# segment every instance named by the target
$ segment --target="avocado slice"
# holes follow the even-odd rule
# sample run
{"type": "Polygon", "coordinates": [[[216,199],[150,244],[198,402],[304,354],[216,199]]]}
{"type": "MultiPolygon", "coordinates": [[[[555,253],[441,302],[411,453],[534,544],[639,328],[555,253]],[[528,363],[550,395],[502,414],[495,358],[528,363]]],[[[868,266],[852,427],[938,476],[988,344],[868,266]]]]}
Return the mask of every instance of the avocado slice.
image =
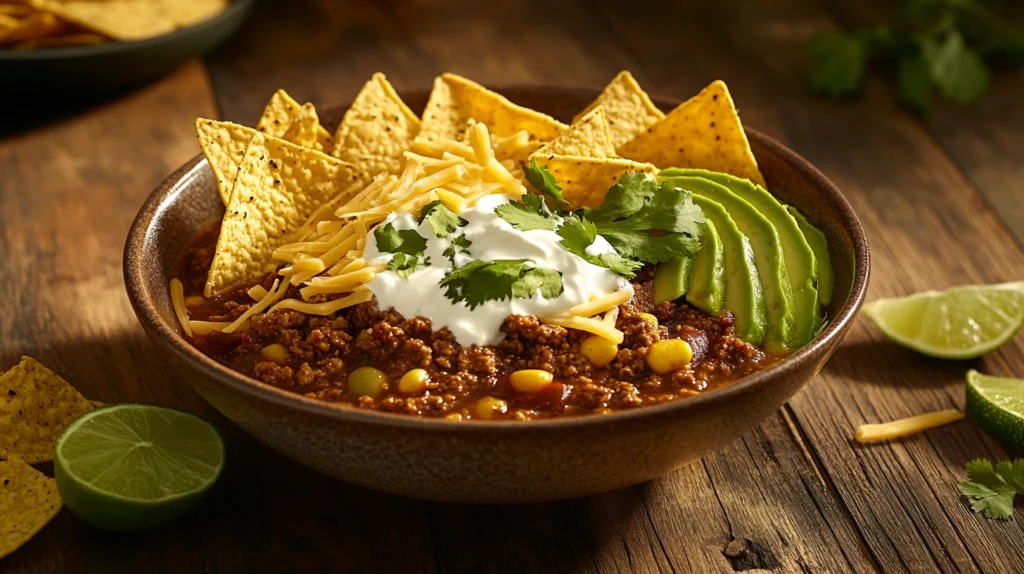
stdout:
{"type": "Polygon", "coordinates": [[[781,243],[792,296],[794,324],[787,346],[794,349],[802,347],[816,335],[816,325],[822,320],[817,289],[817,274],[816,257],[795,219],[778,200],[764,188],[746,179],[723,173],[699,169],[687,169],[671,168],[660,173],[662,177],[679,175],[701,177],[723,185],[735,194],[749,203],[775,226],[781,243]]]}
{"type": "Polygon", "coordinates": [[[765,342],[766,349],[770,351],[781,351],[786,349],[794,328],[793,302],[782,247],[778,232],[772,223],[748,202],[732,192],[726,187],[702,177],[678,176],[663,179],[694,194],[713,200],[725,208],[743,234],[748,237],[754,253],[757,271],[762,285],[768,321],[765,342]]]}
{"type": "Polygon", "coordinates": [[[690,257],[682,257],[656,266],[653,284],[654,292],[653,296],[654,304],[657,305],[667,301],[673,301],[683,296],[690,286],[694,260],[690,257]]]}
{"type": "Polygon", "coordinates": [[[730,215],[721,204],[702,196],[695,194],[692,199],[703,210],[706,220],[712,222],[721,240],[724,255],[725,283],[724,309],[732,313],[735,319],[735,332],[741,340],[756,345],[762,344],[765,338],[766,324],[765,300],[755,262],[753,249],[749,240],[740,230],[730,215]]]}
{"type": "Polygon", "coordinates": [[[723,310],[725,287],[725,274],[724,251],[721,239],[714,224],[707,217],[701,234],[701,248],[694,260],[691,279],[689,289],[686,294],[687,301],[695,307],[715,317],[720,316],[723,310]]]}
{"type": "Polygon", "coordinates": [[[792,214],[805,237],[816,258],[818,275],[818,294],[821,305],[826,306],[831,302],[834,288],[834,275],[825,234],[808,222],[803,214],[791,206],[787,206],[787,210],[792,214]]]}

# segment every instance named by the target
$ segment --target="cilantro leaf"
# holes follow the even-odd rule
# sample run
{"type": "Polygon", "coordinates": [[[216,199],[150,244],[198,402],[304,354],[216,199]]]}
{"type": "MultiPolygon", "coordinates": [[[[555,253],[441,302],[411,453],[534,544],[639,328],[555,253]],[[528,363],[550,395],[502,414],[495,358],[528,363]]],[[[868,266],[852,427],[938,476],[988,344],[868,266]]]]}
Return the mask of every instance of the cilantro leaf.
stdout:
{"type": "Polygon", "coordinates": [[[922,56],[918,53],[909,53],[900,58],[898,70],[898,90],[902,101],[919,113],[926,113],[930,106],[932,95],[934,90],[928,66],[922,56]]]}
{"type": "Polygon", "coordinates": [[[557,297],[563,292],[561,273],[551,269],[527,267],[531,262],[525,259],[512,260],[472,261],[447,273],[440,283],[445,289],[445,296],[454,302],[463,302],[472,310],[488,301],[516,298],[531,298],[539,290],[545,298],[557,297]]]}
{"type": "MultiPolygon", "coordinates": [[[[392,259],[388,264],[387,268],[395,273],[400,277],[407,278],[415,271],[416,267],[421,264],[420,257],[413,255],[408,255],[404,253],[396,253],[392,259]]],[[[430,258],[428,257],[421,263],[424,265],[430,265],[430,258]]]]}
{"type": "Polygon", "coordinates": [[[583,208],[583,215],[596,223],[612,222],[616,220],[628,217],[640,211],[648,201],[652,199],[658,190],[658,185],[643,173],[639,172],[627,172],[622,175],[617,183],[610,188],[605,196],[602,205],[598,208],[583,208]]]}
{"type": "Polygon", "coordinates": [[[845,97],[859,94],[863,89],[865,81],[865,69],[869,55],[869,44],[862,35],[838,33],[821,33],[814,38],[808,46],[808,54],[811,64],[808,80],[809,87],[812,91],[832,97],[845,97]]]}
{"type": "Polygon", "coordinates": [[[378,250],[382,252],[395,253],[402,253],[410,255],[420,255],[425,251],[426,245],[426,239],[420,235],[414,230],[396,230],[391,222],[385,225],[379,227],[374,230],[374,236],[376,240],[378,250]]]}
{"type": "Polygon", "coordinates": [[[527,194],[522,197],[522,202],[511,202],[499,205],[494,210],[495,214],[502,218],[516,229],[521,231],[536,230],[554,230],[554,223],[546,209],[541,198],[531,194],[527,194]]]}
{"type": "Polygon", "coordinates": [[[630,192],[645,198],[640,208],[627,216],[622,218],[611,220],[603,214],[603,207],[586,211],[597,225],[598,232],[602,234],[606,231],[642,231],[655,230],[688,234],[693,237],[698,237],[704,220],[703,212],[692,201],[689,192],[675,186],[669,182],[664,182],[660,186],[643,177],[644,183],[637,182],[635,188],[630,192]]]}
{"type": "Polygon", "coordinates": [[[465,234],[460,234],[452,239],[450,245],[441,253],[455,266],[455,257],[458,255],[469,255],[469,247],[471,246],[472,242],[465,237],[465,234]]]}
{"type": "Polygon", "coordinates": [[[557,228],[556,233],[562,238],[560,244],[568,251],[595,265],[607,268],[618,276],[628,279],[635,277],[635,272],[644,264],[615,253],[606,253],[595,255],[587,253],[587,248],[595,241],[597,234],[597,228],[594,223],[585,218],[570,213],[557,228]]]}
{"type": "Polygon", "coordinates": [[[1013,461],[1001,461],[994,468],[990,461],[983,459],[977,459],[966,464],[969,479],[959,483],[959,489],[962,495],[968,498],[973,511],[988,518],[999,519],[1009,519],[1014,513],[1013,503],[1016,494],[1024,495],[1024,458],[1013,461]]]}
{"type": "Polygon", "coordinates": [[[448,208],[439,200],[434,200],[423,207],[420,212],[419,219],[419,224],[426,220],[437,237],[444,238],[450,234],[455,232],[458,227],[466,226],[469,222],[457,215],[448,208]]]}
{"type": "Polygon", "coordinates": [[[512,286],[512,296],[518,298],[532,298],[539,289],[543,298],[554,298],[560,296],[563,292],[562,273],[554,269],[535,267],[524,271],[520,277],[512,286]]]}
{"type": "Polygon", "coordinates": [[[553,175],[544,167],[539,165],[534,158],[527,163],[523,164],[524,175],[530,185],[539,191],[553,198],[558,205],[564,205],[568,203],[562,194],[562,189],[557,183],[553,175]]]}
{"type": "Polygon", "coordinates": [[[963,102],[974,101],[988,91],[990,83],[990,73],[978,52],[965,44],[963,36],[956,30],[947,34],[941,41],[933,38],[925,39],[921,45],[922,54],[932,79],[944,97],[954,101],[963,102]]]}
{"type": "Polygon", "coordinates": [[[658,236],[654,236],[644,231],[603,231],[599,233],[616,249],[619,254],[653,264],[667,262],[683,256],[689,256],[696,255],[700,248],[700,241],[696,238],[680,233],[669,233],[658,236]]]}

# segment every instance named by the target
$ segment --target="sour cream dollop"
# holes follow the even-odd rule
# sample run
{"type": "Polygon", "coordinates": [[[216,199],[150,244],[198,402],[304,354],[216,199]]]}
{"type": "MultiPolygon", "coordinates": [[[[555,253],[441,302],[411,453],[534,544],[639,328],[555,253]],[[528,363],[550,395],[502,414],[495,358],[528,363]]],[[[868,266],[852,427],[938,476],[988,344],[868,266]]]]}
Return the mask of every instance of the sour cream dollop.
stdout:
{"type": "MultiPolygon", "coordinates": [[[[493,212],[497,206],[511,200],[505,194],[492,194],[484,197],[459,215],[469,223],[446,238],[437,238],[428,222],[417,224],[418,214],[394,213],[379,225],[392,224],[397,230],[414,229],[427,240],[426,254],[431,264],[417,267],[409,277],[404,278],[389,270],[378,273],[368,284],[381,309],[393,308],[406,318],[420,316],[430,319],[435,330],[448,328],[461,346],[492,345],[504,338],[499,328],[510,314],[519,314],[552,317],[564,314],[572,307],[631,286],[628,281],[565,250],[559,243],[561,238],[553,231],[541,230],[519,231],[493,212]],[[533,261],[537,267],[546,267],[562,272],[563,294],[547,300],[538,292],[530,299],[516,298],[486,302],[472,310],[464,302],[452,302],[439,282],[454,268],[474,260],[525,259],[533,261]],[[443,252],[460,233],[471,242],[468,255],[456,254],[454,267],[443,252]]],[[[372,265],[390,262],[394,254],[379,252],[374,234],[370,232],[362,256],[372,265]]],[[[592,255],[614,252],[613,247],[599,235],[586,252],[592,255]]],[[[562,219],[553,215],[556,227],[562,219]]]]}

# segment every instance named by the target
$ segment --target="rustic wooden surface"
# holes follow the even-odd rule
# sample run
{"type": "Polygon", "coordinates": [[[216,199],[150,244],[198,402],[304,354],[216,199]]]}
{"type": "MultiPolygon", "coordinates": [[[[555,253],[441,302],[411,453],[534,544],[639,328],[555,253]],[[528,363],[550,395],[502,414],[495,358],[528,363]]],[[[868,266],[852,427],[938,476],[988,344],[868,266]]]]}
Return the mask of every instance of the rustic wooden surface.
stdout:
{"type": "Polygon", "coordinates": [[[83,110],[57,114],[45,108],[0,121],[0,368],[29,353],[63,374],[91,398],[109,402],[142,401],[185,408],[214,420],[228,437],[229,459],[226,475],[200,510],[154,533],[118,535],[89,530],[65,511],[22,549],[0,562],[0,572],[725,572],[755,570],[789,572],[1024,572],[1024,512],[1003,523],[974,516],[955,491],[965,461],[977,457],[1003,458],[1009,455],[968,421],[895,443],[863,447],[850,440],[855,425],[963,405],[963,374],[971,366],[993,374],[1024,376],[1024,337],[977,362],[931,361],[889,343],[861,320],[823,372],[776,414],[721,452],[652,483],[586,499],[522,506],[468,506],[411,501],[338,483],[301,468],[254,442],[218,415],[182,382],[170,379],[138,325],[123,291],[119,257],[127,228],[146,195],[164,176],[198,151],[190,124],[197,115],[252,123],[272,90],[284,87],[300,100],[326,105],[348,102],[371,72],[385,71],[398,88],[424,88],[439,71],[455,71],[485,83],[548,83],[601,86],[620,69],[630,69],[650,92],[685,98],[716,77],[728,81],[746,122],[772,134],[818,165],[849,197],[869,233],[875,262],[869,299],[965,283],[1006,281],[1024,278],[1024,128],[1023,76],[1003,74],[988,99],[969,109],[943,105],[924,123],[897,107],[889,87],[873,80],[859,102],[815,100],[803,89],[804,45],[816,32],[872,20],[882,2],[787,0],[641,3],[573,0],[510,2],[267,0],[239,35],[204,62],[192,62],[152,86],[83,110]]]}

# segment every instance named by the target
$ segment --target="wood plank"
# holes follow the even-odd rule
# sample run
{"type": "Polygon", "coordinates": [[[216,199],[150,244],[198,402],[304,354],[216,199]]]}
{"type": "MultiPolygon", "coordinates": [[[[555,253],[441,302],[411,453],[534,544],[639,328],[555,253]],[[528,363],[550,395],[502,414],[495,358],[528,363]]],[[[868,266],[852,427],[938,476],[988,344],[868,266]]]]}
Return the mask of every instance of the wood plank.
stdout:
{"type": "MultiPolygon", "coordinates": [[[[724,451],[644,487],[577,501],[501,509],[431,504],[429,512],[440,564],[453,571],[719,571],[775,565],[785,571],[802,569],[871,571],[871,559],[842,508],[838,505],[780,414],[724,451]],[[729,546],[732,562],[723,552],[729,546]]],[[[641,82],[647,79],[628,53],[616,47],[606,23],[583,5],[569,2],[497,3],[485,7],[469,2],[425,8],[404,3],[394,7],[363,5],[346,11],[323,2],[297,6],[291,14],[259,14],[242,39],[210,59],[211,72],[224,117],[252,123],[269,94],[280,87],[319,106],[349,100],[371,73],[383,70],[398,87],[427,87],[434,75],[446,70],[462,73],[486,84],[547,83],[601,86],[620,69],[639,69],[641,82]],[[301,73],[270,56],[277,53],[281,61],[301,57],[310,64],[301,73]],[[313,49],[302,41],[306,36],[325,40],[313,49]],[[272,26],[280,32],[272,38],[264,35],[272,26]],[[572,21],[571,31],[558,23],[572,21]],[[319,23],[311,28],[297,23],[319,23]]]]}
{"type": "MultiPolygon", "coordinates": [[[[628,21],[618,5],[601,5],[623,45],[634,55],[659,92],[686,93],[719,76],[728,82],[748,121],[780,138],[824,170],[845,192],[867,228],[874,255],[871,298],[971,282],[993,282],[1020,278],[1024,253],[962,173],[913,118],[896,108],[883,88],[872,83],[863,102],[841,103],[811,99],[802,89],[803,46],[814,33],[832,26],[829,15],[807,2],[792,0],[768,5],[733,1],[667,9],[657,19],[641,14],[628,21]],[[685,62],[686,75],[676,73],[685,62]],[[721,38],[730,39],[723,50],[721,38]]],[[[968,421],[896,444],[864,447],[851,441],[854,426],[963,404],[962,379],[968,365],[1009,375],[1009,366],[1022,364],[1021,340],[971,365],[926,360],[882,340],[861,321],[823,373],[790,403],[796,419],[884,570],[1012,571],[1021,569],[1023,517],[1005,523],[974,517],[955,491],[955,481],[963,478],[962,463],[976,456],[1006,457],[1005,453],[968,421]]]]}

